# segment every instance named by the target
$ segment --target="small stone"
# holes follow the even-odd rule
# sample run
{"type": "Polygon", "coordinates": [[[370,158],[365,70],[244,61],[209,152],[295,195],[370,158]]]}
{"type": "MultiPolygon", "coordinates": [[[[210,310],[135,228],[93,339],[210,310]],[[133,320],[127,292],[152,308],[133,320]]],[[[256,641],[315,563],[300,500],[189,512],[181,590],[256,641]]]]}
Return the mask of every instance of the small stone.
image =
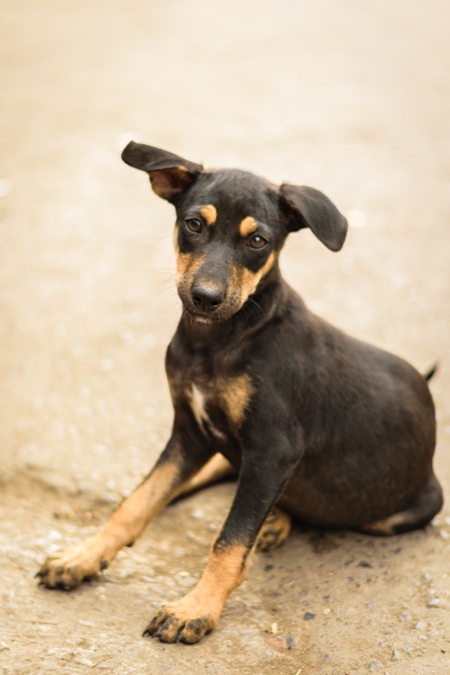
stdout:
{"type": "Polygon", "coordinates": [[[400,621],[405,622],[411,620],[411,616],[409,613],[405,612],[400,615],[400,621]]]}
{"type": "Polygon", "coordinates": [[[439,531],[439,535],[442,539],[447,540],[448,540],[450,536],[448,532],[442,529],[440,530],[439,531]]]}
{"type": "Polygon", "coordinates": [[[197,509],[192,512],[190,517],[194,519],[199,519],[199,520],[204,518],[204,513],[202,509],[197,509]]]}
{"type": "Polygon", "coordinates": [[[372,568],[372,564],[366,561],[363,560],[359,562],[357,566],[359,567],[366,568],[372,568]]]}
{"type": "Polygon", "coordinates": [[[95,663],[86,658],[82,657],[80,657],[74,660],[74,662],[78,664],[87,666],[92,668],[93,667],[95,666],[95,663]]]}
{"type": "Polygon", "coordinates": [[[371,672],[375,672],[382,669],[383,668],[382,664],[378,661],[374,661],[369,664],[369,671],[371,672]]]}
{"type": "Polygon", "coordinates": [[[274,637],[269,640],[270,645],[277,648],[286,649],[291,649],[295,647],[297,643],[297,641],[295,637],[291,635],[281,636],[274,637]]]}
{"type": "Polygon", "coordinates": [[[304,620],[307,621],[313,620],[316,618],[316,614],[308,611],[304,613],[304,620]]]}
{"type": "Polygon", "coordinates": [[[178,582],[182,587],[189,588],[195,585],[197,581],[193,576],[189,575],[185,577],[186,576],[183,576],[177,575],[177,580],[178,582]]]}
{"type": "Polygon", "coordinates": [[[202,543],[202,542],[201,538],[191,531],[187,531],[186,534],[186,538],[190,541],[196,543],[202,543]]]}
{"type": "Polygon", "coordinates": [[[427,606],[430,607],[438,607],[440,604],[440,599],[436,597],[435,598],[431,598],[431,599],[427,601],[427,606]]]}
{"type": "Polygon", "coordinates": [[[291,635],[287,635],[286,638],[286,642],[289,650],[297,646],[297,640],[295,636],[291,635]]]}
{"type": "Polygon", "coordinates": [[[407,653],[411,653],[412,651],[412,650],[411,646],[407,645],[404,648],[404,652],[407,653]]]}
{"type": "Polygon", "coordinates": [[[384,633],[387,634],[392,634],[394,632],[392,628],[390,627],[385,627],[384,629],[384,633]]]}
{"type": "Polygon", "coordinates": [[[120,666],[120,662],[116,659],[110,659],[110,660],[103,663],[97,666],[100,669],[111,669],[116,668],[120,666]]]}
{"type": "Polygon", "coordinates": [[[431,579],[431,575],[427,573],[424,573],[422,578],[423,578],[424,581],[430,581],[431,579]]]}
{"type": "Polygon", "coordinates": [[[414,627],[417,630],[422,631],[426,629],[426,625],[424,622],[420,621],[416,623],[414,627]]]}
{"type": "Polygon", "coordinates": [[[104,504],[118,504],[122,501],[121,497],[117,494],[110,492],[103,492],[99,497],[99,501],[104,504]]]}
{"type": "Polygon", "coordinates": [[[391,660],[398,660],[400,657],[400,655],[398,651],[394,650],[391,653],[391,660]]]}
{"type": "Polygon", "coordinates": [[[87,481],[84,481],[79,483],[79,492],[82,494],[90,494],[94,493],[95,489],[95,484],[87,481]]]}

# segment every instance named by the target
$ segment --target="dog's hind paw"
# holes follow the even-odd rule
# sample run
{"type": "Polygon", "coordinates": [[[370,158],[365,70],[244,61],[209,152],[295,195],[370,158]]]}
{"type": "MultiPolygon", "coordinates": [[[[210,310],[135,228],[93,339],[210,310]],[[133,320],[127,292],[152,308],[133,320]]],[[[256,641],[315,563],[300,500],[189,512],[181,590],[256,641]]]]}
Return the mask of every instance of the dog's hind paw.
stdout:
{"type": "Polygon", "coordinates": [[[266,518],[260,531],[257,540],[257,547],[259,551],[267,552],[275,549],[283,543],[290,533],[292,518],[285,512],[277,507],[273,507],[266,518]]]}

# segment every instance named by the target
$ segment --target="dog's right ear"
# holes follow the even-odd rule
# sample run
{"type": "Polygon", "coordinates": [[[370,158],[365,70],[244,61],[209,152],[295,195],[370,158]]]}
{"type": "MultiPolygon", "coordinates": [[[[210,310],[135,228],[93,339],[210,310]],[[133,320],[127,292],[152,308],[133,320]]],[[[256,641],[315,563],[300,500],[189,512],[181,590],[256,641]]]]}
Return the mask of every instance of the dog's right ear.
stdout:
{"type": "Polygon", "coordinates": [[[144,171],[149,174],[152,187],[155,193],[162,198],[176,205],[186,191],[194,182],[199,174],[203,172],[203,166],[184,159],[172,153],[150,146],[131,141],[123,151],[122,156],[123,161],[133,167],[144,171]]]}

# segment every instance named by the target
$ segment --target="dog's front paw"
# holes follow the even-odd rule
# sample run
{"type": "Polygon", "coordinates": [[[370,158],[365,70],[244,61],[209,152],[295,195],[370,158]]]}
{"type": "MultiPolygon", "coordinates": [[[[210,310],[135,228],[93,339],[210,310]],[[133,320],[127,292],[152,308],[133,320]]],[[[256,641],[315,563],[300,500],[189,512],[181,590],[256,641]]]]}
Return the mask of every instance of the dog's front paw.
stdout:
{"type": "Polygon", "coordinates": [[[75,545],[64,551],[59,552],[48,557],[36,575],[40,584],[52,589],[59,589],[68,591],[74,589],[81,584],[83,580],[93,576],[108,566],[107,561],[102,559],[94,540],[91,540],[84,543],[75,545]]]}
{"type": "Polygon", "coordinates": [[[143,636],[149,635],[158,638],[163,642],[169,643],[180,642],[187,644],[197,643],[202,637],[212,631],[218,621],[221,607],[203,606],[192,600],[188,595],[177,602],[162,608],[155,616],[144,631],[143,636]]]}

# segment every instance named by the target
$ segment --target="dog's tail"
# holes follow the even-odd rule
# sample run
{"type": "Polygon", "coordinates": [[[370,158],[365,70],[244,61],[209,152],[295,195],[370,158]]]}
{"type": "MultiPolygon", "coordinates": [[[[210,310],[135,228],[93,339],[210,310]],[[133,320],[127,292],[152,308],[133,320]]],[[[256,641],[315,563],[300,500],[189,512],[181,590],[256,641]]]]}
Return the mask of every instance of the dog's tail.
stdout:
{"type": "Polygon", "coordinates": [[[424,379],[428,382],[430,381],[437,371],[438,369],[438,365],[436,362],[424,375],[424,379]]]}

